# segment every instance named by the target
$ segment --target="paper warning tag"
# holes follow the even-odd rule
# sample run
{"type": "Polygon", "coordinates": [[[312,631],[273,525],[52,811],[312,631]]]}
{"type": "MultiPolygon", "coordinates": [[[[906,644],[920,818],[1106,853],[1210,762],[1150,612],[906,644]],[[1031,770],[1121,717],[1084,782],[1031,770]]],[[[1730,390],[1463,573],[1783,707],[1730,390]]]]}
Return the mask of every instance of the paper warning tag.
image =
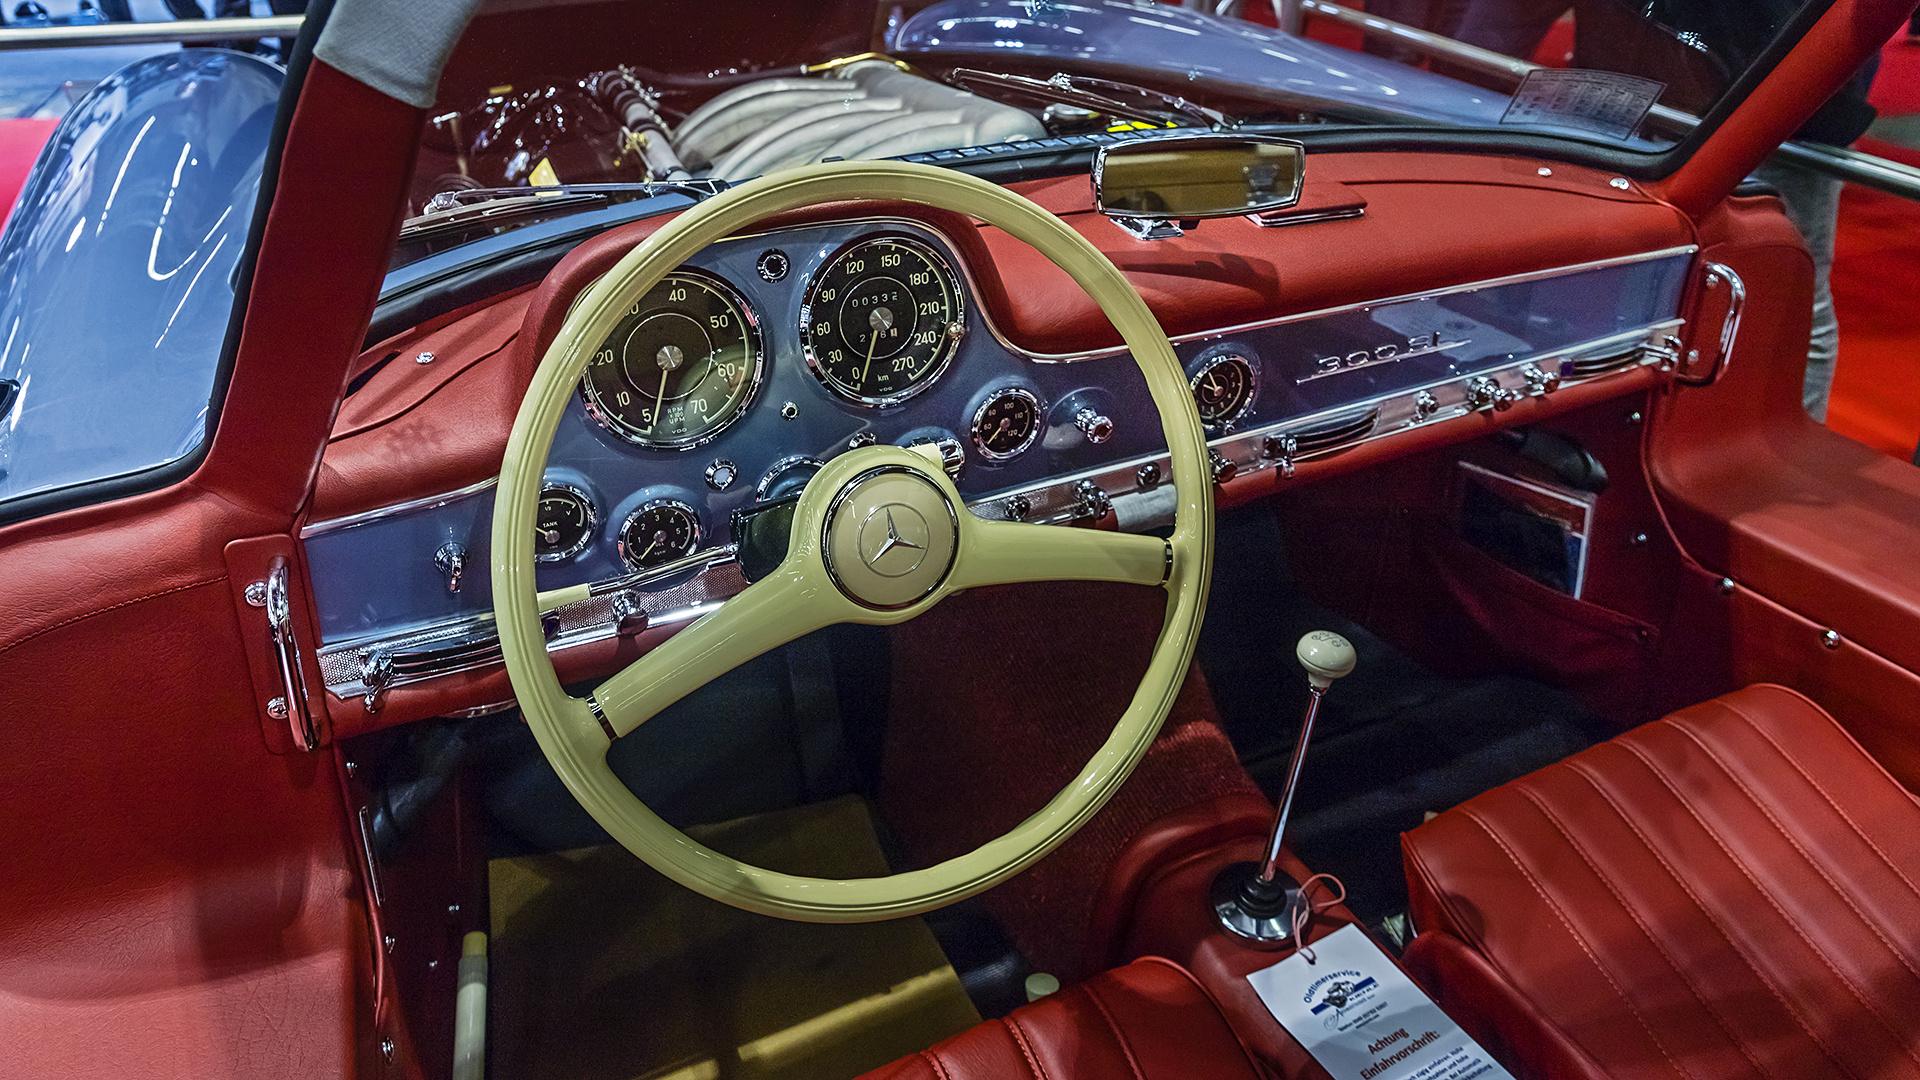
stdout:
{"type": "Polygon", "coordinates": [[[1512,1076],[1467,1035],[1356,927],[1350,924],[1312,945],[1318,962],[1309,965],[1300,953],[1246,977],[1271,1013],[1336,1080],[1513,1080],[1512,1076]]]}

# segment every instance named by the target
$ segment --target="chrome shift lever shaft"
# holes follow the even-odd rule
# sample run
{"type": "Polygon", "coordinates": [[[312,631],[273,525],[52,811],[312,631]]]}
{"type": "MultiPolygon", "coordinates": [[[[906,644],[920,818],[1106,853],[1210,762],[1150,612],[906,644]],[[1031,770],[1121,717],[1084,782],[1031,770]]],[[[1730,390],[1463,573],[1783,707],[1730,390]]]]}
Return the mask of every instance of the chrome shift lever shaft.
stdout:
{"type": "Polygon", "coordinates": [[[1301,637],[1295,655],[1309,676],[1309,699],[1286,777],[1276,803],[1276,815],[1260,864],[1242,863],[1226,868],[1214,882],[1210,898],[1221,927],[1259,948],[1277,948],[1290,944],[1297,910],[1306,903],[1296,882],[1278,867],[1286,826],[1321,700],[1334,681],[1353,671],[1356,659],[1354,648],[1344,637],[1329,631],[1315,631],[1301,637]]]}

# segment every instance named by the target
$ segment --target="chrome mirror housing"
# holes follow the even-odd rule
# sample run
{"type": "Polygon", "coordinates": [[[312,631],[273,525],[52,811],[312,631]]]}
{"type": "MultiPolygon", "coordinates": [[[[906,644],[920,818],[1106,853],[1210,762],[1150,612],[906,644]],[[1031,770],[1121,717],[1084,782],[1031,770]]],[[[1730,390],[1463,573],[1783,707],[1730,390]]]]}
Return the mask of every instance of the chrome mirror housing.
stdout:
{"type": "Polygon", "coordinates": [[[1269,213],[1293,206],[1300,198],[1304,176],[1304,148],[1299,142],[1279,138],[1222,133],[1138,140],[1100,147],[1091,172],[1096,204],[1101,212],[1139,238],[1182,235],[1180,223],[1206,218],[1269,213]]]}

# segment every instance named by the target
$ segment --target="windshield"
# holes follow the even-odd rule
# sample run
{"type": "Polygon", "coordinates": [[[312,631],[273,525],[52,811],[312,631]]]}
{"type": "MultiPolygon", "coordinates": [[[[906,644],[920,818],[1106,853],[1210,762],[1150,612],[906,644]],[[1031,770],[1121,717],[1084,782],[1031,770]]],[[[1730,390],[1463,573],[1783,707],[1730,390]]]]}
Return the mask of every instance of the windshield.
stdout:
{"type": "MultiPolygon", "coordinates": [[[[414,221],[395,263],[404,264],[451,245],[591,206],[659,195],[662,190],[602,191],[567,204],[528,202],[529,191],[565,186],[738,181],[796,165],[837,158],[907,157],[953,164],[1044,154],[1165,128],[1399,132],[1402,139],[1462,140],[1590,159],[1645,176],[1670,171],[1703,117],[1711,119],[1773,61],[1775,44],[1814,15],[1784,0],[1732,4],[1685,0],[1371,0],[1364,11],[1320,0],[1171,4],[1115,0],[944,0],[933,4],[848,2],[831,5],[755,4],[750,13],[674,4],[671,30],[641,44],[613,21],[621,5],[492,5],[477,17],[450,64],[425,135],[413,192],[414,221]],[[551,49],[560,32],[579,48],[551,49]]],[[[1872,114],[1844,91],[1801,134],[1840,146],[1852,141],[1872,114]]]]}

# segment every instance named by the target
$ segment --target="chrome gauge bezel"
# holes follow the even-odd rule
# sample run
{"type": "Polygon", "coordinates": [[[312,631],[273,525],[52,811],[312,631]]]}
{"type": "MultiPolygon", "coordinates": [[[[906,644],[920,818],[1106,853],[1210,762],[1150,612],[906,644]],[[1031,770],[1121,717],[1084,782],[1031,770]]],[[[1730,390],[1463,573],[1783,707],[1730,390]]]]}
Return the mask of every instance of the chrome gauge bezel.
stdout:
{"type": "MultiPolygon", "coordinates": [[[[647,449],[683,452],[697,448],[711,442],[744,416],[758,397],[766,378],[766,341],[759,315],[743,293],[719,275],[694,267],[682,265],[661,278],[661,285],[678,278],[691,278],[717,293],[733,305],[742,318],[744,337],[750,349],[748,387],[731,410],[701,432],[681,438],[656,439],[633,432],[609,415],[592,389],[589,375],[584,370],[576,387],[586,412],[598,426],[627,443],[647,449]]],[[[630,315],[639,313],[629,311],[614,328],[617,334],[630,315]]]]}
{"type": "Polygon", "coordinates": [[[865,235],[837,249],[812,271],[803,294],[798,323],[799,337],[808,371],[834,397],[853,404],[873,408],[885,408],[901,404],[922,393],[940,381],[957,356],[967,322],[967,290],[952,263],[937,246],[902,231],[865,235]],[[813,315],[825,279],[834,268],[866,247],[881,244],[896,244],[914,251],[924,258],[937,276],[942,289],[950,295],[947,327],[962,327],[960,334],[949,331],[935,344],[939,353],[912,385],[887,395],[862,395],[843,385],[828,370],[816,350],[810,330],[814,323],[813,315]]]}
{"type": "Polygon", "coordinates": [[[1202,414],[1202,424],[1212,434],[1224,434],[1232,431],[1252,410],[1258,396],[1260,382],[1259,369],[1251,357],[1236,348],[1216,352],[1197,363],[1191,371],[1188,379],[1190,392],[1194,397],[1196,411],[1201,409],[1198,393],[1199,382],[1210,373],[1223,366],[1236,363],[1245,369],[1247,385],[1245,398],[1230,415],[1210,421],[1202,414]]]}
{"type": "Polygon", "coordinates": [[[564,494],[573,498],[584,508],[586,523],[581,537],[569,546],[554,552],[539,552],[536,545],[535,561],[545,563],[563,562],[575,558],[588,548],[597,534],[599,523],[599,509],[591,495],[580,487],[570,483],[550,481],[542,485],[536,505],[536,527],[538,522],[538,505],[545,502],[551,496],[564,494]]]}
{"type": "Polygon", "coordinates": [[[644,502],[626,515],[615,535],[616,547],[622,564],[636,574],[660,564],[644,564],[629,556],[627,533],[641,516],[653,510],[671,509],[683,514],[690,524],[690,534],[684,551],[677,551],[664,562],[697,552],[704,533],[699,513],[685,501],[673,498],[656,498],[644,502]]]}
{"type": "Polygon", "coordinates": [[[990,462],[1005,462],[1020,456],[1030,449],[1046,425],[1045,411],[1039,397],[1031,391],[1022,386],[1004,386],[991,391],[974,411],[968,426],[969,436],[976,453],[981,459],[990,462]],[[996,451],[989,447],[981,431],[981,426],[989,409],[997,403],[1008,398],[1017,398],[1027,402],[1033,413],[1033,421],[1021,443],[1014,450],[996,451]]]}

